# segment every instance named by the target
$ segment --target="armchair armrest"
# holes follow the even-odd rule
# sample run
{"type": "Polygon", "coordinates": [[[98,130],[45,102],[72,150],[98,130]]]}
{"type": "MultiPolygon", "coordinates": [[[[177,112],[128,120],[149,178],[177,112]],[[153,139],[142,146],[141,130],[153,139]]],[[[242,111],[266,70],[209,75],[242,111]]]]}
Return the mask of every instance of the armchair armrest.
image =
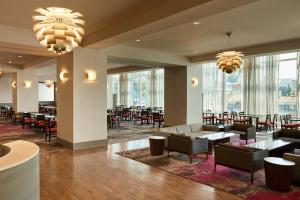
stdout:
{"type": "Polygon", "coordinates": [[[247,137],[248,139],[251,138],[256,138],[256,127],[249,127],[251,128],[247,128],[246,135],[247,133],[247,137]]]}
{"type": "Polygon", "coordinates": [[[232,126],[234,125],[225,125],[224,128],[224,132],[228,132],[232,130],[232,126]]]}
{"type": "Polygon", "coordinates": [[[273,139],[275,139],[279,137],[280,135],[280,130],[276,130],[278,131],[274,131],[273,134],[273,139]]]}

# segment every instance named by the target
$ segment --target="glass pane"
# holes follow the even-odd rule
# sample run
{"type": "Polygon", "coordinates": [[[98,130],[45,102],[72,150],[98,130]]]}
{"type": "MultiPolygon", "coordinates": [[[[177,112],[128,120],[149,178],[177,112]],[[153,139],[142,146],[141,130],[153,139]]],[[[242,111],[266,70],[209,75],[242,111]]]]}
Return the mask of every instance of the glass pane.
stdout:
{"type": "Polygon", "coordinates": [[[296,89],[297,85],[296,83],[297,77],[296,79],[297,69],[297,63],[296,58],[295,60],[281,61],[279,67],[279,113],[282,114],[290,114],[294,116],[298,115],[297,114],[296,107],[296,89]]]}
{"type": "Polygon", "coordinates": [[[242,70],[239,70],[231,74],[226,74],[225,91],[225,100],[224,98],[225,104],[225,111],[235,111],[237,112],[242,111],[242,70]]]}
{"type": "Polygon", "coordinates": [[[286,59],[290,59],[297,58],[297,52],[290,52],[292,53],[288,53],[280,54],[279,56],[280,60],[286,59]]]}
{"type": "Polygon", "coordinates": [[[222,104],[223,78],[223,72],[217,68],[215,61],[214,63],[209,63],[201,64],[200,66],[202,67],[203,71],[203,77],[202,81],[203,91],[203,110],[204,112],[208,111],[217,112],[222,112],[222,104]]]}

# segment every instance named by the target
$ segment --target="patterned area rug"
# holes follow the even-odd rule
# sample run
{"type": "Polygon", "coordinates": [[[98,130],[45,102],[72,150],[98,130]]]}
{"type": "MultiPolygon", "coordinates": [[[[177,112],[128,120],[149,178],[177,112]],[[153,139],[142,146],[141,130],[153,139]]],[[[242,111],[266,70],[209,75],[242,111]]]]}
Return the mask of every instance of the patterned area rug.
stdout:
{"type": "Polygon", "coordinates": [[[288,192],[280,192],[270,189],[265,186],[265,178],[263,169],[256,172],[254,176],[254,183],[250,184],[250,175],[249,173],[218,165],[216,174],[213,171],[214,158],[210,155],[207,160],[206,155],[199,155],[193,160],[193,164],[189,164],[189,158],[185,155],[177,153],[171,153],[169,158],[166,153],[161,156],[151,156],[149,148],[139,149],[130,151],[126,151],[118,153],[120,155],[172,173],[185,178],[198,182],[232,194],[240,197],[252,200],[295,200],[300,199],[300,188],[295,186],[288,192]]]}
{"type": "Polygon", "coordinates": [[[2,144],[10,142],[17,140],[23,140],[32,142],[36,144],[40,147],[40,152],[41,154],[46,153],[51,153],[58,152],[64,149],[64,146],[56,142],[55,138],[54,138],[49,142],[44,140],[44,135],[40,133],[37,133],[32,130],[27,128],[23,129],[21,125],[13,125],[7,120],[3,118],[0,118],[0,144],[2,144]]]}

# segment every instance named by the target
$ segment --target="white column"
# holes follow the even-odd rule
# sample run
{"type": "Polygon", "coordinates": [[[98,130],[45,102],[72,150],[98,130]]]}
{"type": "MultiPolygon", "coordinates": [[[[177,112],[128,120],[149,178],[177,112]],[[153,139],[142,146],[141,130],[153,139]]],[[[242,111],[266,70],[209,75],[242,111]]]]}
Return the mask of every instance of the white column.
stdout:
{"type": "Polygon", "coordinates": [[[197,66],[197,64],[192,64],[187,67],[187,122],[188,124],[195,123],[202,123],[202,115],[203,111],[202,100],[202,71],[201,67],[197,66]],[[198,84],[192,84],[193,80],[197,82],[198,80],[198,84]]]}
{"type": "Polygon", "coordinates": [[[36,74],[34,73],[33,68],[29,68],[31,69],[26,69],[18,71],[17,74],[17,112],[38,112],[38,78],[36,74]],[[29,83],[28,84],[27,87],[25,86],[25,82],[29,83]]]}
{"type": "Polygon", "coordinates": [[[58,89],[57,91],[58,117],[58,140],[65,145],[73,149],[77,149],[97,146],[102,145],[107,143],[106,105],[107,97],[106,93],[107,87],[107,56],[99,50],[84,48],[76,48],[74,51],[58,58],[57,74],[59,78],[61,71],[65,70],[68,74],[68,79],[65,81],[58,79],[57,85],[58,89]],[[94,82],[87,82],[85,79],[85,74],[88,70],[97,72],[97,80],[94,82]]]}

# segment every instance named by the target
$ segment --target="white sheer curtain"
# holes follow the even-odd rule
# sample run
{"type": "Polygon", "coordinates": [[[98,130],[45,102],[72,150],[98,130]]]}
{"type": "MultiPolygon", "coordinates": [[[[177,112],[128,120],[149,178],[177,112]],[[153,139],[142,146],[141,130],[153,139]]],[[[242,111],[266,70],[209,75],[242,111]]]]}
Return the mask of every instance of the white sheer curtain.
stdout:
{"type": "Polygon", "coordinates": [[[204,113],[206,110],[210,110],[214,112],[222,112],[223,110],[223,106],[224,98],[223,100],[224,83],[223,85],[224,76],[221,70],[218,69],[215,62],[213,63],[205,63],[201,65],[202,67],[203,77],[202,81],[203,91],[203,107],[204,113]]]}
{"type": "Polygon", "coordinates": [[[297,82],[296,89],[296,101],[297,117],[299,117],[300,115],[300,97],[299,99],[300,91],[300,52],[297,52],[297,77],[296,84],[297,82]]]}
{"type": "Polygon", "coordinates": [[[120,85],[119,87],[120,89],[120,105],[127,105],[128,103],[128,75],[127,73],[124,73],[120,74],[120,82],[119,80],[120,85]]]}
{"type": "Polygon", "coordinates": [[[278,80],[279,59],[278,55],[271,55],[269,56],[264,56],[254,57],[252,56],[245,58],[244,66],[243,70],[244,74],[244,86],[243,93],[244,105],[244,109],[247,114],[259,114],[263,115],[268,114],[273,114],[278,112],[278,86],[279,78],[278,80]]]}
{"type": "Polygon", "coordinates": [[[160,107],[164,107],[164,69],[151,69],[153,70],[136,72],[126,73],[121,73],[120,76],[119,86],[120,90],[119,95],[120,93],[120,105],[135,106],[141,106],[160,107]]]}

